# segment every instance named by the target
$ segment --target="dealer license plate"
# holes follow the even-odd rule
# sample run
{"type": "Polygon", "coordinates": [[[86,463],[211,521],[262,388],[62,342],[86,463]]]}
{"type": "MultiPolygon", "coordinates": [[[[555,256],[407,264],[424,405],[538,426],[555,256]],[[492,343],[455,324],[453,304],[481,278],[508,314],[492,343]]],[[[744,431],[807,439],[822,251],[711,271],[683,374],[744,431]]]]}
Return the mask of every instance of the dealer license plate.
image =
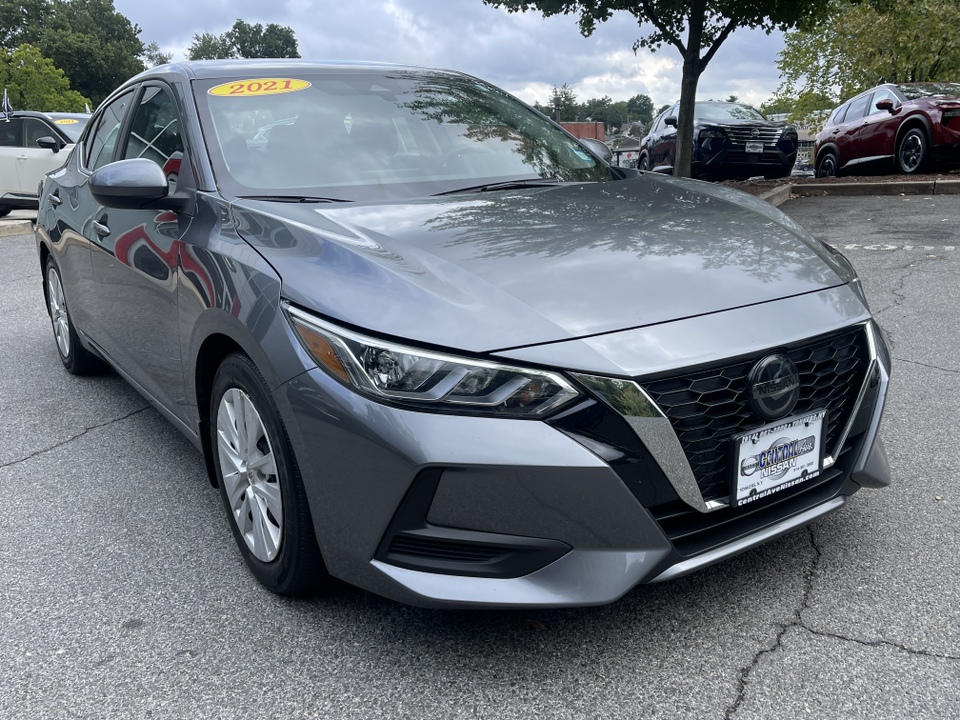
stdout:
{"type": "Polygon", "coordinates": [[[774,423],[733,438],[734,477],[731,492],[732,506],[739,506],[750,503],[818,476],[822,470],[823,448],[823,434],[826,423],[826,410],[821,410],[774,423]]]}
{"type": "Polygon", "coordinates": [[[763,152],[764,146],[762,142],[747,142],[745,150],[747,154],[762,154],[763,152]]]}

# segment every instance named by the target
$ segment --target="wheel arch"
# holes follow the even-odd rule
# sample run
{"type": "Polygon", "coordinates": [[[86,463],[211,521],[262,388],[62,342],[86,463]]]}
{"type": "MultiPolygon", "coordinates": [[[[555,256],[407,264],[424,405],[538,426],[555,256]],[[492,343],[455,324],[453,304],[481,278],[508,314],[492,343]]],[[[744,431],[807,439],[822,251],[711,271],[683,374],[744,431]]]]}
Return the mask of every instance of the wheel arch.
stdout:
{"type": "Polygon", "coordinates": [[[814,166],[815,172],[818,165],[823,156],[828,153],[833,155],[837,158],[838,170],[839,168],[839,150],[836,144],[832,143],[825,143],[817,149],[814,161],[814,166]]]}
{"type": "Polygon", "coordinates": [[[50,312],[48,290],[46,280],[46,267],[48,258],[52,255],[51,251],[46,242],[41,241],[39,244],[39,256],[41,275],[41,283],[43,291],[44,302],[48,313],[50,312]]]}
{"type": "Polygon", "coordinates": [[[897,131],[894,147],[895,155],[898,150],[903,137],[910,129],[919,128],[925,132],[928,143],[932,143],[932,128],[929,121],[924,115],[918,113],[909,116],[902,121],[897,131]]]}

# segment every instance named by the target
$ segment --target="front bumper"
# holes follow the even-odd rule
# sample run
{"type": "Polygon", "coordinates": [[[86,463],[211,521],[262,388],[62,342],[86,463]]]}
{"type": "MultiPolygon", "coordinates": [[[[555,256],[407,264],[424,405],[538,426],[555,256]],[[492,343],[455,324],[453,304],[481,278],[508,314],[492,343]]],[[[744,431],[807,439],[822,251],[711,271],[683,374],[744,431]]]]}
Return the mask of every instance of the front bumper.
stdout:
{"type": "MultiPolygon", "coordinates": [[[[674,452],[680,441],[615,412],[598,397],[545,422],[435,414],[394,408],[363,399],[315,368],[278,388],[308,496],[318,541],[330,572],[345,581],[405,603],[431,607],[553,607],[595,605],[613,602],[637,584],[677,577],[736,554],[838,509],[859,487],[889,484],[889,470],[877,430],[886,392],[890,364],[874,327],[861,316],[852,324],[864,333],[865,361],[849,412],[822,476],[743,508],[728,508],[721,498],[691,498],[682,488],[691,466],[674,452]]],[[[742,348],[751,357],[783,345],[810,337],[805,325],[780,326],[768,337],[773,346],[742,348]]],[[[659,347],[666,347],[677,338],[701,319],[663,325],[659,347]]],[[[791,309],[800,301],[822,310],[824,297],[780,301],[791,309]]],[[[644,329],[649,343],[657,329],[644,329]]],[[[722,314],[744,318],[743,310],[722,314]]]]}

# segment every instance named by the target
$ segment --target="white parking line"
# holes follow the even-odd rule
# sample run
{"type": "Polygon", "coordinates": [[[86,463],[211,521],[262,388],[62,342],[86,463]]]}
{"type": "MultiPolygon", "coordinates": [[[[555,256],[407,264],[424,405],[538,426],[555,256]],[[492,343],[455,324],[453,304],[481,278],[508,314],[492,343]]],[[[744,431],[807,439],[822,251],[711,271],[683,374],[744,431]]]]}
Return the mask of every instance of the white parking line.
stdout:
{"type": "Polygon", "coordinates": [[[866,245],[852,244],[848,244],[841,247],[844,250],[889,251],[904,250],[911,250],[916,249],[926,251],[954,251],[956,247],[952,245],[942,246],[921,246],[903,245],[881,244],[866,245]]]}

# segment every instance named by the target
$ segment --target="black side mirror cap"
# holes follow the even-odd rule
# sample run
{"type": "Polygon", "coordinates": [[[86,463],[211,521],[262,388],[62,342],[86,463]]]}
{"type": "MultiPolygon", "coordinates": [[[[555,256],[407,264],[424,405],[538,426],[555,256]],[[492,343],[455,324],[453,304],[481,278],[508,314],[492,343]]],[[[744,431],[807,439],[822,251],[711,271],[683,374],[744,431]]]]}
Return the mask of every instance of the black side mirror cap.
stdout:
{"type": "Polygon", "coordinates": [[[591,138],[580,138],[578,141],[592,152],[600,157],[603,161],[609,165],[612,161],[613,157],[613,153],[606,144],[599,140],[591,138]]]}
{"type": "Polygon", "coordinates": [[[677,118],[674,116],[669,116],[664,119],[664,124],[668,126],[677,127],[678,123],[677,122],[677,118]]]}
{"type": "Polygon", "coordinates": [[[91,193],[96,201],[106,207],[121,209],[140,209],[145,208],[183,212],[188,211],[193,202],[192,194],[186,192],[170,194],[168,181],[162,169],[153,161],[143,158],[134,158],[111,163],[100,168],[91,175],[88,181],[91,193]]]}
{"type": "Polygon", "coordinates": [[[36,140],[36,145],[41,148],[52,150],[53,153],[58,154],[61,148],[61,142],[51,136],[42,136],[36,140]]]}

